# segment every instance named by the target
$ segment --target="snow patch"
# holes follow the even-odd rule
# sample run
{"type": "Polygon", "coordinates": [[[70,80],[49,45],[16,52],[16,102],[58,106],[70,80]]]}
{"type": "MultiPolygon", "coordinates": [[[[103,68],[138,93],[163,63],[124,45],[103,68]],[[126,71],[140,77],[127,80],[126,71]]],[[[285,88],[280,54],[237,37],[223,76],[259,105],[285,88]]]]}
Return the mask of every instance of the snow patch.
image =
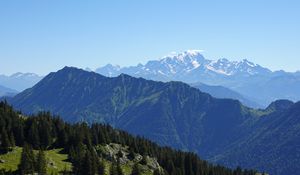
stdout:
{"type": "Polygon", "coordinates": [[[200,63],[195,60],[191,62],[193,63],[192,64],[194,68],[198,68],[200,65],[200,63]]]}
{"type": "Polygon", "coordinates": [[[206,67],[207,69],[217,73],[229,76],[232,74],[226,72],[223,70],[218,70],[211,66],[212,65],[207,65],[206,67]]]}

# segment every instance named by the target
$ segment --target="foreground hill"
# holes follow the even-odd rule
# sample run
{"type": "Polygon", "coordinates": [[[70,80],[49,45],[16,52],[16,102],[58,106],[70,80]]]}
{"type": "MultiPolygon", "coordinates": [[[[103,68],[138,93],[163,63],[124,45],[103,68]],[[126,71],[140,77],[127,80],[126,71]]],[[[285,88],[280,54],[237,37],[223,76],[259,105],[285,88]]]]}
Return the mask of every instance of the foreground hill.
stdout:
{"type": "Polygon", "coordinates": [[[134,78],[124,74],[114,78],[105,77],[98,74],[74,68],[67,67],[59,71],[50,74],[32,88],[28,89],[9,100],[16,108],[29,113],[33,113],[43,110],[48,110],[56,114],[61,115],[64,120],[71,122],[84,121],[90,123],[100,122],[107,123],[132,133],[144,136],[160,144],[194,152],[206,159],[232,166],[240,165],[247,168],[252,168],[280,175],[286,172],[295,172],[300,171],[299,163],[298,136],[300,132],[298,117],[300,113],[291,114],[290,107],[295,105],[294,109],[298,109],[297,105],[289,101],[277,101],[264,110],[256,110],[243,106],[238,100],[222,99],[217,99],[186,84],[179,82],[171,82],[167,83],[151,81],[140,78],[134,78]],[[279,128],[283,123],[293,123],[293,125],[287,124],[279,128]],[[280,161],[276,161],[275,157],[280,155],[280,161]],[[277,137],[283,134],[282,132],[287,133],[282,137],[277,137]]]}
{"type": "Polygon", "coordinates": [[[36,172],[40,174],[46,174],[54,173],[88,175],[97,174],[101,175],[106,174],[120,175],[124,174],[137,175],[143,174],[148,175],[166,175],[170,174],[177,175],[187,174],[192,175],[212,174],[227,175],[254,175],[255,171],[243,170],[239,168],[233,170],[220,166],[212,165],[205,161],[199,159],[196,154],[172,150],[167,147],[160,147],[154,143],[139,137],[134,137],[123,131],[117,130],[107,125],[94,124],[90,127],[83,123],[69,125],[58,118],[52,116],[48,113],[40,113],[36,116],[28,118],[16,112],[4,102],[0,102],[0,128],[1,132],[0,143],[0,173],[11,174],[32,174],[36,172]],[[41,157],[34,158],[37,153],[41,157]],[[36,153],[37,149],[41,150],[36,153]]]}

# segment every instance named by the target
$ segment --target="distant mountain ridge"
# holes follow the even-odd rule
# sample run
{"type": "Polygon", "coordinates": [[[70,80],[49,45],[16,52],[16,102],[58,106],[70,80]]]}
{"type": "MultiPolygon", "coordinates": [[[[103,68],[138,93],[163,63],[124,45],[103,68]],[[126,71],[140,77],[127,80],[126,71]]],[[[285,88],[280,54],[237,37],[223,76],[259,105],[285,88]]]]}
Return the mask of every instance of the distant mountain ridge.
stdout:
{"type": "Polygon", "coordinates": [[[148,61],[146,64],[139,64],[136,66],[125,67],[115,66],[109,64],[94,71],[106,76],[113,77],[117,76],[122,73],[137,77],[142,77],[148,79],[160,81],[182,81],[188,83],[203,83],[211,85],[227,87],[241,94],[246,98],[254,99],[256,103],[265,106],[278,99],[289,99],[295,101],[300,100],[300,94],[298,90],[300,87],[300,72],[290,73],[282,71],[276,71],[274,72],[266,68],[245,59],[241,61],[230,61],[224,58],[217,60],[209,60],[204,57],[199,50],[189,50],[184,52],[163,57],[161,59],[148,61]],[[256,90],[260,88],[260,92],[256,90]]]}
{"type": "Polygon", "coordinates": [[[44,77],[33,73],[22,73],[18,72],[9,76],[5,75],[0,75],[0,85],[4,86],[8,88],[17,90],[18,91],[22,91],[26,89],[31,87],[43,78],[44,77]]]}
{"type": "Polygon", "coordinates": [[[300,113],[300,104],[285,100],[277,101],[264,110],[256,110],[243,106],[238,100],[224,99],[217,99],[192,87],[187,84],[179,82],[170,82],[166,83],[136,78],[123,74],[113,78],[105,77],[96,73],[84,71],[76,68],[66,67],[59,71],[48,75],[32,88],[28,89],[9,100],[16,108],[28,113],[33,113],[43,110],[48,110],[55,114],[60,114],[64,120],[73,122],[84,121],[89,123],[98,122],[108,123],[131,133],[141,135],[163,145],[167,145],[184,150],[192,151],[198,154],[203,158],[229,166],[239,165],[245,168],[253,168],[276,175],[291,174],[300,171],[300,163],[298,158],[300,155],[299,144],[300,123],[299,119],[300,113]],[[280,155],[280,159],[275,158],[280,155]]]}
{"type": "Polygon", "coordinates": [[[263,108],[262,106],[253,101],[246,98],[240,94],[228,88],[221,86],[212,86],[201,83],[192,83],[194,84],[189,84],[193,87],[197,88],[203,92],[207,93],[211,95],[216,98],[220,98],[223,99],[225,98],[230,99],[234,99],[238,100],[243,104],[249,107],[256,108],[263,108]]]}
{"type": "Polygon", "coordinates": [[[0,85],[0,97],[3,96],[13,96],[19,92],[13,89],[8,88],[0,85]]]}

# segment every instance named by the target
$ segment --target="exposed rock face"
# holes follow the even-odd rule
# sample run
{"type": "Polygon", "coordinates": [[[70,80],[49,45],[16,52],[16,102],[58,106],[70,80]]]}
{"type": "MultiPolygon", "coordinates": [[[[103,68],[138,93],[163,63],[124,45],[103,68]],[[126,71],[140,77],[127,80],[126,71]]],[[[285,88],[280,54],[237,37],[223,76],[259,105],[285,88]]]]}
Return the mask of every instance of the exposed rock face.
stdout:
{"type": "MultiPolygon", "coordinates": [[[[99,145],[97,148],[97,152],[101,155],[106,159],[112,161],[119,161],[121,165],[123,165],[127,164],[131,166],[132,166],[136,163],[141,163],[142,159],[143,161],[143,156],[139,154],[135,153],[134,152],[134,157],[131,161],[131,159],[129,156],[130,153],[129,148],[128,146],[123,146],[119,144],[111,143],[107,145],[99,145]]],[[[157,169],[162,170],[162,169],[158,162],[156,158],[148,157],[150,156],[145,156],[144,160],[146,160],[141,167],[142,171],[150,170],[152,172],[157,169]]]]}

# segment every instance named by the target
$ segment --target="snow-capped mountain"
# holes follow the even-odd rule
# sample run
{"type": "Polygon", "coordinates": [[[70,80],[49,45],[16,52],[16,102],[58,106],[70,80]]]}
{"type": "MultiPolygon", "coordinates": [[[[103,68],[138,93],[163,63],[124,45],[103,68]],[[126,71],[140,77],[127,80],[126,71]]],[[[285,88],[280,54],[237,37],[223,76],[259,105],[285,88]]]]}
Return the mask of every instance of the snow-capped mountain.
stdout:
{"type": "Polygon", "coordinates": [[[183,80],[190,83],[193,82],[199,82],[203,76],[229,76],[250,76],[260,74],[268,74],[272,72],[268,69],[264,68],[245,59],[241,61],[230,61],[226,59],[212,60],[207,59],[202,55],[200,50],[189,50],[184,52],[176,54],[172,54],[161,58],[161,59],[149,61],[144,65],[140,64],[136,66],[128,67],[112,66],[114,65],[109,64],[103,67],[97,69],[96,72],[107,76],[116,76],[122,73],[126,73],[130,75],[139,77],[143,77],[156,80],[183,80]]]}
{"type": "Polygon", "coordinates": [[[259,74],[270,74],[271,72],[270,70],[252,62],[251,62],[246,59],[241,60],[243,61],[230,61],[227,59],[223,58],[216,61],[212,61],[207,67],[209,69],[218,73],[228,75],[228,76],[233,75],[244,75],[249,76],[259,74]]]}
{"type": "Polygon", "coordinates": [[[6,87],[17,90],[18,91],[23,91],[23,90],[31,87],[43,78],[43,77],[33,73],[22,73],[18,72],[9,76],[5,75],[0,75],[0,84],[6,87]]]}
{"type": "Polygon", "coordinates": [[[220,85],[231,89],[241,94],[245,97],[253,100],[257,103],[263,106],[266,106],[273,101],[279,99],[288,99],[296,101],[300,99],[300,94],[298,90],[300,87],[300,72],[290,73],[283,71],[277,71],[273,72],[267,68],[261,66],[245,59],[238,61],[231,61],[224,58],[216,60],[207,59],[202,55],[200,50],[190,50],[180,53],[173,53],[158,59],[149,61],[145,64],[139,64],[135,66],[126,67],[114,66],[110,64],[103,67],[98,68],[95,72],[99,73],[103,75],[112,77],[117,76],[122,73],[124,73],[132,76],[161,81],[182,81],[188,83],[204,83],[210,85],[220,85]]]}

